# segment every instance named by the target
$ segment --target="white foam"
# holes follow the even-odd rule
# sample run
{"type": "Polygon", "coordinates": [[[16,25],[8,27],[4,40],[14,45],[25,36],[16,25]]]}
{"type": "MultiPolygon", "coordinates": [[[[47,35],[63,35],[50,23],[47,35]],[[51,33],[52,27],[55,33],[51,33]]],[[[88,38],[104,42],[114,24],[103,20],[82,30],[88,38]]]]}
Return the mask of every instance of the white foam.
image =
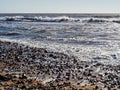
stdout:
{"type": "Polygon", "coordinates": [[[43,41],[39,41],[25,40],[20,40],[0,38],[0,40],[5,41],[15,42],[31,46],[32,47],[46,48],[47,49],[51,51],[63,53],[70,55],[75,55],[73,56],[79,57],[77,58],[81,61],[94,61],[95,56],[96,57],[100,57],[102,59],[97,59],[95,60],[104,64],[119,65],[120,65],[120,50],[117,50],[117,48],[107,48],[107,49],[104,47],[92,46],[76,45],[67,44],[57,43],[52,43],[43,41]],[[114,54],[118,56],[118,58],[116,59],[113,58],[110,56],[114,54]]]}
{"type": "Polygon", "coordinates": [[[95,22],[113,22],[120,23],[120,18],[119,17],[115,18],[116,17],[112,18],[103,18],[89,17],[76,17],[62,16],[53,17],[43,16],[45,17],[41,16],[31,16],[33,17],[29,16],[25,17],[26,16],[1,16],[0,19],[0,21],[3,21],[8,20],[9,22],[9,18],[11,20],[12,19],[14,21],[29,21],[27,22],[32,21],[47,22],[83,22],[81,23],[86,22],[90,22],[88,21],[95,22]]]}

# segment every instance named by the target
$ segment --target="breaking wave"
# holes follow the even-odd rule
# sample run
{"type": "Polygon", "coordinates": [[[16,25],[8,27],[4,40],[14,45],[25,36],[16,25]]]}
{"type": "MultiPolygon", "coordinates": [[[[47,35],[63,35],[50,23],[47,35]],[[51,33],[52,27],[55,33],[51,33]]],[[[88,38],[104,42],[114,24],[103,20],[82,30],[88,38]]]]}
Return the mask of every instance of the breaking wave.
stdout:
{"type": "Polygon", "coordinates": [[[75,20],[75,18],[71,18],[66,16],[56,17],[41,17],[43,16],[36,17],[38,16],[34,17],[29,17],[19,16],[15,16],[11,17],[5,16],[7,17],[0,17],[0,21],[26,21],[30,22],[28,21],[42,22],[64,22],[71,21],[75,21],[78,19],[75,20]]]}
{"type": "Polygon", "coordinates": [[[109,22],[120,23],[120,17],[114,18],[101,18],[97,17],[99,18],[93,17],[83,17],[85,18],[81,17],[82,18],[78,17],[75,17],[75,18],[67,16],[53,17],[46,17],[48,16],[44,17],[40,16],[31,17],[17,16],[3,16],[5,17],[0,17],[0,21],[19,21],[23,22],[21,21],[25,22],[23,21],[28,22],[86,22],[90,23],[105,22],[109,22]]]}

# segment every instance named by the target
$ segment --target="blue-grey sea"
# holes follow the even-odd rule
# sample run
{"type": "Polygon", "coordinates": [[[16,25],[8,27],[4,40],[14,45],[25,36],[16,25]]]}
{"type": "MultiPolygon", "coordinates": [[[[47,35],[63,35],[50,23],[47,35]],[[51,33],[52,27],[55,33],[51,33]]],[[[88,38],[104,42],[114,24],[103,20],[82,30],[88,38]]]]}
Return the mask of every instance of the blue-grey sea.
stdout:
{"type": "Polygon", "coordinates": [[[0,40],[20,43],[34,47],[46,48],[47,49],[54,52],[61,52],[66,54],[75,56],[78,60],[83,61],[88,61],[104,63],[105,64],[120,65],[120,15],[118,14],[0,14],[0,40]]]}

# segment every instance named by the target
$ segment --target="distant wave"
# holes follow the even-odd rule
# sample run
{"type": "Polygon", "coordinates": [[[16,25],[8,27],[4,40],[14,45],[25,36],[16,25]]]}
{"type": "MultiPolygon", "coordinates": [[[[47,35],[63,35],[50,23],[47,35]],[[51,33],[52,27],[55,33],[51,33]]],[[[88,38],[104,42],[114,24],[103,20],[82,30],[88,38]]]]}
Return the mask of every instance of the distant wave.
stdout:
{"type": "Polygon", "coordinates": [[[54,17],[41,17],[43,16],[36,17],[38,16],[34,17],[30,17],[18,16],[11,16],[13,17],[8,16],[10,17],[6,16],[4,17],[0,17],[0,21],[26,21],[31,22],[29,21],[40,22],[66,22],[71,21],[75,21],[78,19],[75,20],[75,18],[71,18],[66,16],[54,17]]]}
{"type": "Polygon", "coordinates": [[[88,20],[89,23],[94,22],[109,22],[109,21],[102,19],[94,19],[92,18],[88,20]]]}
{"type": "Polygon", "coordinates": [[[7,32],[9,33],[5,32],[0,32],[1,37],[2,35],[7,36],[20,35],[20,33],[18,32],[7,32]]]}
{"type": "Polygon", "coordinates": [[[5,17],[0,17],[0,21],[19,21],[23,22],[21,21],[25,22],[23,21],[28,22],[86,22],[90,23],[105,22],[109,22],[120,23],[120,18],[119,17],[115,18],[101,18],[97,17],[99,18],[93,17],[88,17],[82,18],[84,17],[80,18],[76,17],[76,18],[66,16],[52,17],[46,17],[48,16],[44,17],[40,16],[31,17],[17,16],[3,16],[5,17]]]}
{"type": "Polygon", "coordinates": [[[94,22],[92,23],[97,22],[109,22],[120,23],[120,18],[92,18],[88,20],[89,23],[94,22]]]}

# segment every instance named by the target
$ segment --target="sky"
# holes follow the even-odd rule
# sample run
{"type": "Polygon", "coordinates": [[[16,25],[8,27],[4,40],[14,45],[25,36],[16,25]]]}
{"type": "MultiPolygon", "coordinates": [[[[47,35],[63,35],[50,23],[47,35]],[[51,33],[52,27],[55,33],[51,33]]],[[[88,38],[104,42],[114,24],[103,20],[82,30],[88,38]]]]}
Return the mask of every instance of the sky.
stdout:
{"type": "Polygon", "coordinates": [[[120,13],[120,0],[0,0],[0,13],[120,13]]]}

